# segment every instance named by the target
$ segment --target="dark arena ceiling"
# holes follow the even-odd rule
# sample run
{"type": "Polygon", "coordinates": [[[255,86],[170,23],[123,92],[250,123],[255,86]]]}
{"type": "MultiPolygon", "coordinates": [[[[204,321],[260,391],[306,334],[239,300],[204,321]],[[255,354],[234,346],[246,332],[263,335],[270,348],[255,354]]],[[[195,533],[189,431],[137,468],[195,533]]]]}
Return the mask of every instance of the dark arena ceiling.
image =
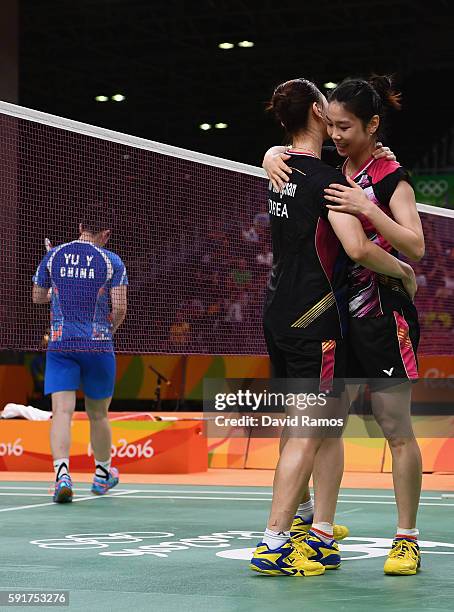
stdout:
{"type": "Polygon", "coordinates": [[[447,93],[454,79],[454,46],[452,2],[441,0],[428,2],[400,0],[319,0],[315,1],[165,0],[22,0],[20,6],[20,104],[25,106],[167,143],[257,165],[268,145],[281,141],[281,132],[263,110],[275,84],[299,76],[313,79],[321,88],[326,81],[337,82],[347,76],[366,76],[371,73],[396,73],[405,108],[395,116],[389,127],[389,141],[404,164],[413,167],[453,127],[452,101],[447,93]],[[95,95],[121,93],[127,97],[124,102],[95,103],[95,95]],[[229,128],[203,131],[198,126],[202,123],[226,122],[229,128]],[[239,48],[236,43],[243,40],[255,42],[252,48],[239,48]],[[218,49],[220,42],[232,42],[236,46],[229,50],[218,49]]]}

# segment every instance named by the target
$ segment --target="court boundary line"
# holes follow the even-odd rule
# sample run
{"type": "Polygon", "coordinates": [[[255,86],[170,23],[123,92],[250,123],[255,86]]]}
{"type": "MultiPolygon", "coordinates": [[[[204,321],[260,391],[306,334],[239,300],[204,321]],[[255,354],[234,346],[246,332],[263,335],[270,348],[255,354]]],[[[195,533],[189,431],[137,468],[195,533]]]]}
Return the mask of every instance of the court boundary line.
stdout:
{"type": "MultiPolygon", "coordinates": [[[[231,491],[209,490],[151,489],[121,489],[125,493],[158,493],[199,494],[234,495],[249,495],[272,496],[272,490],[266,491],[239,491],[235,490],[231,491]]],[[[356,493],[340,493],[339,498],[345,497],[358,498],[388,499],[395,500],[394,495],[376,494],[364,493],[366,494],[356,493]]],[[[48,490],[43,487],[0,486],[0,496],[8,493],[2,493],[3,490],[33,491],[48,490]]],[[[421,496],[420,500],[441,500],[445,497],[454,497],[454,494],[451,496],[441,493],[439,495],[433,496],[421,496]]],[[[90,487],[74,487],[74,491],[90,491],[90,487]]],[[[117,495],[119,492],[115,492],[117,495]]]]}
{"type": "MultiPolygon", "coordinates": [[[[118,497],[122,495],[128,499],[163,499],[186,500],[199,500],[203,501],[207,500],[220,501],[264,501],[269,502],[273,498],[260,498],[256,497],[250,498],[245,497],[241,498],[233,497],[190,496],[164,495],[135,495],[131,492],[123,492],[115,493],[105,496],[107,498],[118,497]]],[[[339,499],[338,503],[362,504],[395,505],[395,501],[374,500],[356,499],[345,500],[339,499]]],[[[421,502],[419,506],[431,506],[454,507],[454,503],[421,502]]],[[[54,505],[54,502],[43,504],[39,504],[32,506],[27,506],[24,508],[52,505],[54,505]]],[[[75,501],[83,501],[86,499],[93,499],[89,497],[85,497],[72,500],[75,501]]],[[[1,512],[10,509],[2,509],[1,512]]]]}
{"type": "MultiPolygon", "coordinates": [[[[28,509],[33,508],[49,506],[55,506],[59,505],[52,501],[47,503],[27,505],[10,508],[0,508],[0,512],[16,511],[28,509]]],[[[101,495],[101,496],[92,494],[91,496],[86,496],[73,499],[72,503],[102,498],[106,496],[101,495]]],[[[129,491],[118,491],[120,492],[113,493],[109,495],[110,498],[124,496],[129,494],[129,491]]]]}

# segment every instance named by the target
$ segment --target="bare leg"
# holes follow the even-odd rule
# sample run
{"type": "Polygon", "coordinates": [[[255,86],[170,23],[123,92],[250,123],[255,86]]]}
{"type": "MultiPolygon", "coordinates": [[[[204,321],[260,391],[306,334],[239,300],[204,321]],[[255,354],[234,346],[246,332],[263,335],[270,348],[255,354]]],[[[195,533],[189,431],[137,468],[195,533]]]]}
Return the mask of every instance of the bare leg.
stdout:
{"type": "Polygon", "coordinates": [[[52,410],[53,414],[51,423],[50,436],[50,442],[52,454],[54,460],[69,458],[71,442],[71,421],[75,409],[76,399],[76,393],[73,391],[61,391],[52,394],[52,410]]]}
{"type": "Polygon", "coordinates": [[[289,531],[297,508],[301,498],[301,492],[308,484],[312,472],[315,456],[323,440],[312,438],[296,438],[288,438],[283,447],[276,470],[273,486],[273,497],[270,517],[268,523],[268,528],[277,531],[289,531]]]}
{"type": "Polygon", "coordinates": [[[397,506],[398,508],[398,526],[404,529],[413,529],[416,525],[416,519],[419,505],[422,479],[422,463],[420,450],[416,438],[411,438],[393,439],[389,440],[389,444],[393,459],[393,479],[397,506]]]}
{"type": "MultiPolygon", "coordinates": [[[[300,495],[300,498],[297,505],[305,503],[311,499],[310,489],[309,488],[309,483],[302,488],[300,495]]],[[[287,431],[284,427],[280,440],[279,452],[280,456],[284,447],[288,439],[287,431]]]]}
{"type": "MultiPolygon", "coordinates": [[[[334,519],[340,486],[342,479],[344,467],[344,444],[339,431],[339,437],[325,438],[315,459],[313,476],[315,499],[314,518],[313,523],[334,523],[334,519]]],[[[343,418],[345,427],[347,423],[349,406],[356,395],[359,387],[347,386],[345,391],[339,400],[339,417],[343,418]]]]}
{"type": "Polygon", "coordinates": [[[393,481],[398,512],[398,526],[404,529],[415,529],[421,489],[422,475],[422,468],[421,453],[413,432],[410,409],[411,405],[411,383],[405,383],[384,391],[376,392],[371,394],[373,412],[388,442],[392,456],[393,481]]]}
{"type": "Polygon", "coordinates": [[[360,384],[347,384],[346,387],[347,400],[350,406],[357,397],[361,386],[360,384]]]}
{"type": "Polygon", "coordinates": [[[315,499],[314,517],[313,522],[318,523],[325,522],[333,525],[339,491],[344,469],[344,447],[342,438],[327,438],[323,442],[315,458],[313,475],[315,499]]]}
{"type": "Polygon", "coordinates": [[[111,397],[105,399],[97,400],[85,397],[85,408],[90,421],[90,440],[94,455],[97,460],[102,462],[109,461],[111,454],[111,428],[108,416],[108,411],[111,401],[111,397]]]}
{"type": "MultiPolygon", "coordinates": [[[[328,438],[322,440],[319,452],[315,455],[313,469],[313,481],[316,501],[314,515],[314,522],[326,522],[333,524],[339,491],[344,469],[344,447],[342,438],[328,438]]],[[[344,423],[346,422],[351,401],[357,396],[359,386],[347,386],[346,391],[340,399],[343,410],[344,423]]],[[[299,503],[305,503],[311,499],[308,483],[302,487],[299,503]]],[[[288,439],[285,429],[280,439],[280,454],[288,439]]]]}

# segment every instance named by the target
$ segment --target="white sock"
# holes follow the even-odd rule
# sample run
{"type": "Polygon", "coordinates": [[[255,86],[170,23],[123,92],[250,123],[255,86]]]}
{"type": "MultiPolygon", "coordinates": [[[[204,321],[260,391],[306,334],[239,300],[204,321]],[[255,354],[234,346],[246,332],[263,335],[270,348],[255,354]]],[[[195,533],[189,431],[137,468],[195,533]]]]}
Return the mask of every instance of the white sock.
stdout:
{"type": "Polygon", "coordinates": [[[62,458],[53,461],[53,464],[56,476],[56,480],[58,480],[64,475],[69,475],[69,458],[62,458]]]}
{"type": "Polygon", "coordinates": [[[99,461],[95,459],[95,476],[107,479],[109,478],[109,474],[111,465],[111,459],[105,462],[99,461]]]}
{"type": "Polygon", "coordinates": [[[284,544],[290,537],[290,531],[285,532],[281,531],[281,532],[274,531],[266,528],[262,541],[267,545],[269,549],[274,549],[278,548],[284,544]]]}
{"type": "Polygon", "coordinates": [[[415,528],[411,529],[405,529],[398,527],[397,526],[396,537],[401,536],[408,536],[412,539],[417,539],[419,535],[419,530],[415,528]]]}
{"type": "Polygon", "coordinates": [[[314,508],[312,499],[310,499],[306,502],[302,503],[299,504],[296,514],[302,518],[306,522],[312,522],[314,508]]]}
{"type": "Polygon", "coordinates": [[[323,542],[328,543],[333,540],[333,525],[329,523],[325,522],[321,522],[319,523],[313,523],[311,529],[323,542]]]}

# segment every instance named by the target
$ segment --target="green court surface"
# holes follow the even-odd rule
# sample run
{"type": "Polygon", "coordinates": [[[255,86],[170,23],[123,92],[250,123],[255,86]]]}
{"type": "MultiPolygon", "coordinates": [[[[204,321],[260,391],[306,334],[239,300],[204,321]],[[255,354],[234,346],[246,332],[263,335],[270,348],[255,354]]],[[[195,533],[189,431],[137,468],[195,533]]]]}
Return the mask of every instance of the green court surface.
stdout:
{"type": "Polygon", "coordinates": [[[70,591],[70,608],[39,607],[40,609],[173,611],[178,610],[216,611],[295,610],[316,611],[415,610],[434,611],[452,609],[454,598],[453,572],[454,568],[454,498],[435,492],[423,493],[418,525],[421,533],[422,569],[418,575],[407,577],[384,576],[382,568],[395,527],[395,507],[392,491],[342,489],[338,508],[337,521],[350,527],[351,535],[341,545],[344,562],[340,569],[312,578],[268,577],[255,574],[248,569],[248,560],[264,529],[270,505],[271,492],[269,488],[138,485],[121,485],[106,497],[91,496],[88,484],[77,484],[74,504],[58,505],[52,503],[44,483],[32,482],[24,483],[0,482],[0,591],[11,589],[70,591]]]}

